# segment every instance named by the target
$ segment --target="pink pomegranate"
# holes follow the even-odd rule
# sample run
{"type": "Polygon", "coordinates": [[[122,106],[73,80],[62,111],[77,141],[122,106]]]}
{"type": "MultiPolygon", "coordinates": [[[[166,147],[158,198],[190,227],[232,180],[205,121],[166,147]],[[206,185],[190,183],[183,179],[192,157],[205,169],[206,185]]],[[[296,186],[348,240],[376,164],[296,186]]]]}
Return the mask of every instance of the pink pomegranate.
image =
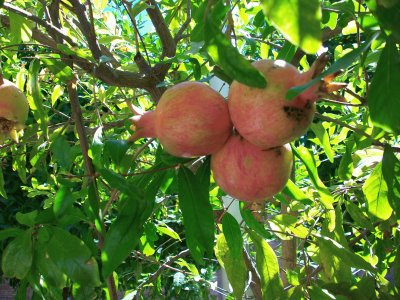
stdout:
{"type": "Polygon", "coordinates": [[[166,151],[173,155],[183,157],[192,157],[212,154],[217,151],[224,145],[231,133],[233,126],[231,122],[227,103],[223,97],[217,92],[204,83],[194,82],[184,82],[176,85],[166,91],[162,96],[155,110],[146,112],[137,110],[137,115],[130,119],[137,131],[129,138],[132,141],[142,137],[154,137],[158,138],[166,151]]]}
{"type": "Polygon", "coordinates": [[[16,141],[18,141],[18,136],[17,131],[22,130],[27,119],[29,110],[29,106],[26,98],[24,94],[11,82],[1,76],[0,77],[0,143],[8,136],[9,136],[16,141]]]}
{"type": "Polygon", "coordinates": [[[233,197],[246,202],[261,202],[279,192],[285,185],[290,175],[293,159],[291,150],[289,145],[282,146],[266,150],[259,148],[238,135],[232,135],[222,149],[211,156],[211,168],[215,180],[222,190],[233,197]]]}
{"type": "Polygon", "coordinates": [[[231,84],[228,101],[230,114],[235,128],[242,136],[252,143],[264,149],[266,149],[283,145],[303,135],[312,121],[316,109],[315,102],[318,98],[319,84],[311,87],[291,101],[284,99],[289,88],[303,84],[310,80],[315,76],[320,74],[327,61],[327,57],[324,56],[317,60],[308,72],[300,73],[293,65],[281,60],[263,60],[252,63],[257,69],[263,73],[267,81],[267,87],[262,89],[248,86],[235,81],[231,84]]]}

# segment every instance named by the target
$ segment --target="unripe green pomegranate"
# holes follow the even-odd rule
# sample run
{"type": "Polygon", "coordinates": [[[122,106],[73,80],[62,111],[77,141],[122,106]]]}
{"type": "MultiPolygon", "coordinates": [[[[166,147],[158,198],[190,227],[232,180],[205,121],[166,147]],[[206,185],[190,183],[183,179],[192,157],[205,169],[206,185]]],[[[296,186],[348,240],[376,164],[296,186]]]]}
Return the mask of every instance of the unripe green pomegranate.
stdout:
{"type": "Polygon", "coordinates": [[[2,78],[0,80],[0,143],[8,136],[9,136],[16,141],[18,141],[18,136],[17,131],[23,129],[28,116],[29,110],[29,105],[25,96],[22,91],[17,88],[15,84],[6,79],[2,78]]]}

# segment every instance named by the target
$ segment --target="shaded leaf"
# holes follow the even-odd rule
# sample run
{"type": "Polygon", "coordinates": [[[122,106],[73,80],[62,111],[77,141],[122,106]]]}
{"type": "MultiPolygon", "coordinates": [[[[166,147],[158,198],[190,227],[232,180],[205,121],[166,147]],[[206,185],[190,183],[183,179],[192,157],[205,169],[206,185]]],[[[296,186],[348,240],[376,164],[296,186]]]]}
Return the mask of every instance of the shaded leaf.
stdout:
{"type": "Polygon", "coordinates": [[[16,237],[22,234],[23,230],[19,228],[9,228],[1,230],[0,231],[0,241],[2,241],[8,238],[12,237],[16,237]]]}
{"type": "Polygon", "coordinates": [[[65,186],[61,186],[59,190],[57,192],[55,197],[54,204],[53,208],[55,216],[58,217],[62,216],[65,212],[66,210],[72,206],[76,199],[73,194],[69,187],[65,186]]]}
{"type": "Polygon", "coordinates": [[[370,110],[371,118],[374,125],[382,128],[387,131],[400,132],[400,119],[398,113],[400,89],[400,55],[393,37],[387,37],[386,44],[381,54],[368,93],[368,106],[370,110]]]}
{"type": "Polygon", "coordinates": [[[37,209],[28,213],[25,213],[17,212],[16,217],[16,219],[20,224],[25,225],[31,227],[35,225],[36,224],[36,220],[38,213],[37,209]]]}
{"type": "Polygon", "coordinates": [[[0,168],[0,196],[2,196],[2,197],[7,199],[7,194],[5,188],[5,184],[2,168],[0,168]]]}
{"type": "Polygon", "coordinates": [[[32,235],[33,229],[29,229],[18,235],[15,239],[8,244],[3,253],[2,258],[2,271],[6,277],[21,279],[25,278],[29,271],[31,267],[33,259],[33,254],[32,235]]]}
{"type": "Polygon", "coordinates": [[[214,240],[214,218],[212,208],[209,201],[208,192],[203,189],[199,179],[190,170],[183,166],[181,166],[178,173],[179,197],[179,203],[183,218],[186,234],[187,244],[190,251],[197,263],[203,264],[203,258],[204,252],[211,254],[212,252],[214,240]]]}
{"type": "Polygon", "coordinates": [[[53,141],[51,145],[51,149],[53,153],[56,162],[67,171],[70,170],[71,167],[75,158],[75,154],[73,152],[71,147],[67,141],[64,136],[57,136],[53,141]]]}
{"type": "Polygon", "coordinates": [[[342,180],[347,180],[351,178],[354,167],[353,162],[352,155],[355,149],[355,144],[353,136],[352,136],[346,140],[346,151],[343,155],[340,161],[338,171],[339,178],[342,180]]]}
{"type": "Polygon", "coordinates": [[[232,256],[234,259],[238,259],[242,258],[243,246],[243,242],[242,233],[239,225],[235,218],[230,214],[226,212],[223,217],[222,222],[222,230],[232,256]]]}
{"type": "Polygon", "coordinates": [[[262,4],[264,12],[267,17],[280,32],[292,43],[302,48],[306,53],[315,54],[321,46],[321,13],[320,4],[318,0],[288,0],[284,1],[276,0],[263,0],[262,4]]]}
{"type": "Polygon", "coordinates": [[[57,266],[61,270],[66,274],[74,281],[81,284],[89,286],[100,286],[99,272],[97,262],[92,255],[90,250],[81,239],[60,228],[52,226],[54,227],[48,227],[50,238],[47,247],[47,252],[50,258],[57,266]]]}
{"type": "Polygon", "coordinates": [[[400,214],[400,162],[394,153],[392,148],[388,145],[385,145],[385,148],[382,163],[382,169],[383,177],[386,183],[388,190],[388,200],[392,208],[396,213],[399,218],[400,214]]]}

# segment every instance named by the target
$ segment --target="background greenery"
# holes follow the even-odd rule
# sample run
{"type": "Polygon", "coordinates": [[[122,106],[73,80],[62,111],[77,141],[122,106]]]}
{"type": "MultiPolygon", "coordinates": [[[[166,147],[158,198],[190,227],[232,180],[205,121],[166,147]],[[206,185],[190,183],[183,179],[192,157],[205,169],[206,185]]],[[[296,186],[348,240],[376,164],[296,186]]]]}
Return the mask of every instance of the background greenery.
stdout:
{"type": "MultiPolygon", "coordinates": [[[[18,143],[9,140],[0,146],[0,232],[3,276],[10,278],[17,291],[16,299],[26,299],[27,287],[32,288],[34,299],[117,299],[117,290],[128,299],[204,299],[218,296],[241,299],[246,289],[257,299],[398,299],[400,284],[400,171],[399,154],[400,53],[400,0],[342,0],[189,1],[73,0],[0,0],[0,51],[3,76],[12,81],[27,95],[31,110],[23,135],[18,143]],[[328,52],[332,58],[322,77],[343,70],[336,80],[348,86],[335,95],[318,101],[318,112],[308,134],[291,144],[295,155],[294,174],[284,191],[252,211],[241,203],[241,224],[222,205],[223,192],[216,186],[210,173],[209,158],[179,159],[165,153],[156,140],[142,139],[129,145],[126,141],[132,132],[128,118],[132,115],[130,103],[152,110],[166,88],[182,81],[193,80],[209,82],[215,75],[228,84],[234,79],[255,86],[265,86],[265,81],[248,63],[260,59],[283,59],[306,71],[319,53],[328,52]],[[224,265],[233,292],[217,287],[215,271],[224,265]]],[[[304,86],[289,91],[288,99],[301,91],[304,86]]]]}

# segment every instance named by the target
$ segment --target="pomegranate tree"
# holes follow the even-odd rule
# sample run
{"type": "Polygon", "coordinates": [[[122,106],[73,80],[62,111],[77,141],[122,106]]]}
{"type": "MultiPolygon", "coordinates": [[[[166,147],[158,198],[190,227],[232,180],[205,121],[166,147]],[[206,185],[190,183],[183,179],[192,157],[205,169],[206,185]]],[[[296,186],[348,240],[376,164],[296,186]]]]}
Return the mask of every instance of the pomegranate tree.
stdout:
{"type": "Polygon", "coordinates": [[[222,190],[233,197],[243,201],[252,202],[262,202],[267,198],[271,197],[283,189],[290,175],[293,159],[291,150],[289,145],[286,145],[264,150],[254,145],[238,135],[232,135],[222,149],[211,156],[211,168],[215,180],[222,190]]]}
{"type": "Polygon", "coordinates": [[[282,60],[262,60],[254,62],[253,66],[263,73],[267,81],[267,87],[262,89],[248,86],[235,81],[231,85],[228,100],[229,110],[235,129],[245,138],[252,143],[264,149],[280,146],[293,140],[304,134],[312,121],[316,109],[315,102],[319,95],[321,85],[317,84],[311,87],[307,90],[290,101],[285,99],[286,94],[290,88],[305,83],[321,73],[327,61],[327,56],[321,56],[306,73],[301,73],[292,65],[282,60]]]}
{"type": "Polygon", "coordinates": [[[0,143],[8,136],[9,136],[16,141],[18,141],[17,131],[22,130],[27,119],[29,110],[29,106],[25,96],[16,86],[16,85],[0,76],[0,143]]]}
{"type": "Polygon", "coordinates": [[[130,119],[136,132],[129,138],[132,141],[142,137],[157,137],[166,151],[173,155],[183,157],[192,157],[212,154],[220,149],[227,140],[231,133],[233,126],[230,119],[227,103],[223,97],[206,84],[197,82],[184,82],[176,85],[168,89],[161,97],[155,110],[145,112],[135,107],[136,115],[130,119]]]}

